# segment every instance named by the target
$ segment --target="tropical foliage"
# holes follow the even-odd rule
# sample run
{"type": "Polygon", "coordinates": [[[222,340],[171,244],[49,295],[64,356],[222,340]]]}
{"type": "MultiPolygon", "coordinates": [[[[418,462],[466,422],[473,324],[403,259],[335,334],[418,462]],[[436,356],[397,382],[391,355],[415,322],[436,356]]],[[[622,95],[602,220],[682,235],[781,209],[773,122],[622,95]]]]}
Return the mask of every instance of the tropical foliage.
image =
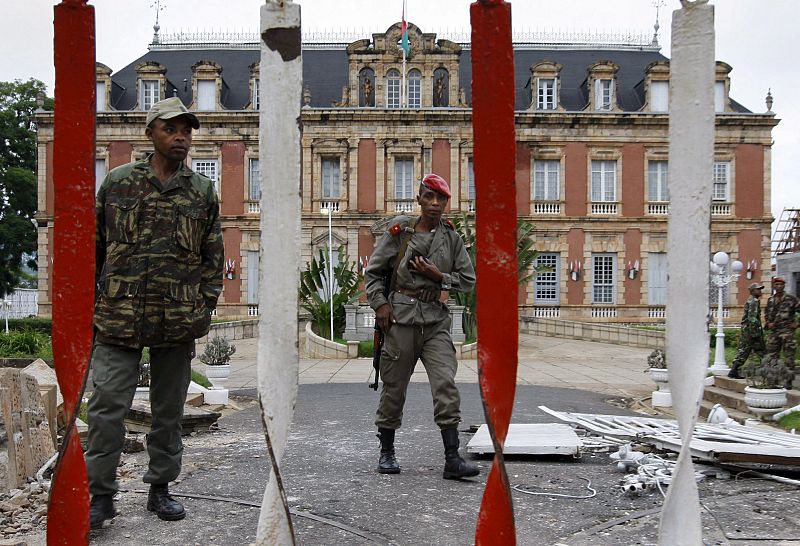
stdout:
{"type": "MultiPolygon", "coordinates": [[[[523,285],[529,282],[539,274],[552,270],[547,267],[535,265],[539,254],[534,248],[534,240],[533,235],[534,225],[524,220],[518,220],[516,241],[518,265],[519,285],[523,285]]],[[[477,338],[476,290],[466,293],[455,292],[453,296],[457,305],[464,306],[464,334],[469,341],[477,338]]],[[[463,238],[468,253],[472,262],[476,264],[476,232],[468,217],[464,214],[460,217],[455,217],[453,221],[456,231],[463,238]]]]}
{"type": "Polygon", "coordinates": [[[300,306],[311,315],[311,321],[320,336],[330,339],[330,317],[331,303],[333,307],[334,336],[341,337],[345,327],[345,305],[354,303],[363,293],[359,288],[362,277],[357,271],[356,265],[353,261],[348,263],[344,247],[340,246],[338,250],[338,262],[333,265],[332,283],[328,283],[329,271],[328,253],[327,249],[319,249],[318,257],[314,257],[307,264],[306,270],[301,273],[299,293],[300,306]]]}

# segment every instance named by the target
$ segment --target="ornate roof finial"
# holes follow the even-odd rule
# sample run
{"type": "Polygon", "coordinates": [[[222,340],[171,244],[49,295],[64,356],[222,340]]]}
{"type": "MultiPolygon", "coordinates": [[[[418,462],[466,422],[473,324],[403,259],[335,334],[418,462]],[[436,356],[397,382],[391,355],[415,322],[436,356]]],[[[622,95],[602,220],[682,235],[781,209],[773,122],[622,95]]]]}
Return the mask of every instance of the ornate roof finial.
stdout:
{"type": "Polygon", "coordinates": [[[658,46],[658,35],[660,27],[659,20],[659,13],[660,7],[665,6],[665,0],[652,0],[652,4],[656,9],[656,21],[654,25],[654,33],[651,45],[658,46]]]}
{"type": "Polygon", "coordinates": [[[771,88],[768,88],[768,92],[765,99],[767,110],[766,114],[767,113],[772,113],[773,99],[773,97],[771,93],[771,88]]]}
{"type": "MultiPolygon", "coordinates": [[[[165,5],[162,5],[162,0],[154,0],[149,7],[155,8],[156,18],[154,26],[153,25],[154,33],[152,43],[156,44],[160,43],[159,32],[160,28],[159,21],[159,12],[165,8],[165,5]]],[[[167,0],[163,0],[165,2],[167,0]]]]}

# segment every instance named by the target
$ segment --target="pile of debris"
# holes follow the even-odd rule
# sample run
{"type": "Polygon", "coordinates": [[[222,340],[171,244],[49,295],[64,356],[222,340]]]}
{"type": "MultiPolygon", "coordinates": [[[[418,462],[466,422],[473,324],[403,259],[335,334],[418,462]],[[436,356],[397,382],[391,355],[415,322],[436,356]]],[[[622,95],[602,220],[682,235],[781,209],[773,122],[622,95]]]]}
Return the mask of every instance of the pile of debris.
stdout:
{"type": "Polygon", "coordinates": [[[6,540],[35,531],[44,531],[46,527],[47,506],[49,491],[49,486],[46,482],[42,484],[35,481],[19,489],[13,489],[8,493],[0,494],[0,540],[6,540]]]}

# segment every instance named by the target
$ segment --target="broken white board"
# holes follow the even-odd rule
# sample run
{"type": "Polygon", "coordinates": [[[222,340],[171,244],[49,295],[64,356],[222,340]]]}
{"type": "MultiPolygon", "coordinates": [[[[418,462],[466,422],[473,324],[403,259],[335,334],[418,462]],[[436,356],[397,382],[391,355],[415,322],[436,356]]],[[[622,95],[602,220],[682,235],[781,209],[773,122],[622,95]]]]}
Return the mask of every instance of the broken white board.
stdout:
{"type": "MultiPolygon", "coordinates": [[[[505,455],[578,455],[583,444],[581,440],[569,425],[548,423],[546,424],[510,424],[503,450],[505,455]]],[[[494,448],[487,424],[482,424],[467,445],[467,453],[484,454],[494,454],[494,448]]]]}

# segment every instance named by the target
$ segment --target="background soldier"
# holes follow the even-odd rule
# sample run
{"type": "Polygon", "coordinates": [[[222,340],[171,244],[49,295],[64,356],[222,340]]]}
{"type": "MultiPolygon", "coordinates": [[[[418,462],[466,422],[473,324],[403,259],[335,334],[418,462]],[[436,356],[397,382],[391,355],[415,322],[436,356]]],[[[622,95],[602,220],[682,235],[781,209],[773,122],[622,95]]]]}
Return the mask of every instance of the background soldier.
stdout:
{"type": "Polygon", "coordinates": [[[764,286],[757,283],[752,283],[749,287],[750,296],[744,306],[744,310],[741,322],[741,330],[739,340],[739,347],[728,376],[732,378],[741,379],[742,377],[739,373],[739,369],[746,361],[751,352],[755,351],[759,356],[763,356],[765,347],[761,320],[760,303],[760,299],[764,286]]]}
{"type": "MultiPolygon", "coordinates": [[[[797,327],[796,317],[799,307],[797,298],[793,295],[784,292],[785,280],[781,277],[774,277],[771,282],[775,293],[768,301],[765,311],[765,321],[768,332],[766,347],[766,356],[780,357],[781,349],[783,349],[785,365],[794,372],[795,366],[795,354],[796,350],[795,331],[797,327]]],[[[787,382],[786,388],[792,388],[792,380],[787,382]]]]}
{"type": "Polygon", "coordinates": [[[139,364],[144,346],[150,348],[150,399],[153,421],[146,440],[150,463],[143,481],[151,484],[146,507],[164,521],[185,518],[184,507],[169,495],[168,484],[180,473],[182,449],[180,422],[190,380],[190,363],[194,353],[194,340],[206,334],[222,287],[223,249],[217,196],[212,182],[183,165],[198,121],[176,97],[157,102],[147,114],[145,134],[155,149],[147,158],[111,170],[101,186],[96,201],[97,232],[96,251],[98,297],[94,314],[95,338],[91,364],[94,390],[88,404],[89,430],[86,458],[91,499],[90,520],[92,529],[101,528],[104,521],[116,515],[112,497],[117,491],[116,472],[124,440],[124,418],[131,405],[139,377],[139,364]]]}
{"type": "Polygon", "coordinates": [[[375,422],[378,428],[381,448],[377,472],[391,474],[400,472],[394,449],[395,430],[400,427],[407,388],[417,360],[421,359],[428,375],[434,402],[434,418],[441,431],[445,454],[444,479],[456,479],[478,475],[478,467],[465,461],[458,453],[459,442],[457,426],[460,421],[460,396],[454,380],[457,369],[454,347],[450,335],[451,318],[445,302],[449,290],[468,292],[475,285],[475,271],[462,240],[449,221],[443,219],[442,215],[451,194],[447,182],[437,175],[428,174],[420,185],[417,200],[421,208],[421,215],[417,220],[402,216],[395,218],[376,246],[365,272],[365,282],[370,304],[375,311],[377,324],[385,334],[380,363],[383,385],[375,422]],[[387,282],[390,289],[386,295],[387,282]]]}

